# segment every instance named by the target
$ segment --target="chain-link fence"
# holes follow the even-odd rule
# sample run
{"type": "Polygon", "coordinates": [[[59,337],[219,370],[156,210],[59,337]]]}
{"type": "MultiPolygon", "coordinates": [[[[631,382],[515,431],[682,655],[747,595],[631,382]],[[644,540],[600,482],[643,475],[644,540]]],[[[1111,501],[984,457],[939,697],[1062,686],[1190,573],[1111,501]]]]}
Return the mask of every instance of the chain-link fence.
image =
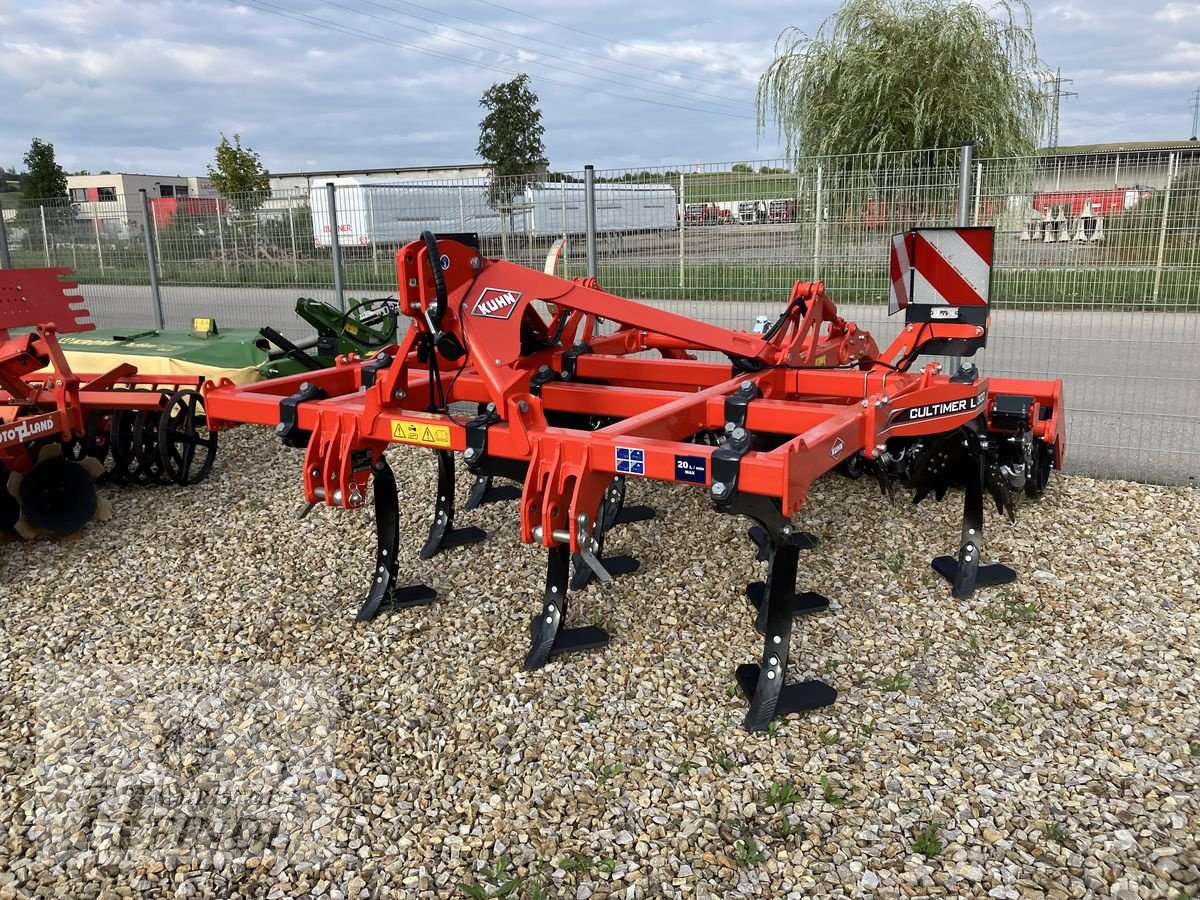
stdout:
{"type": "MultiPolygon", "coordinates": [[[[971,167],[967,221],[996,228],[992,332],[977,362],[986,374],[1066,378],[1072,470],[1098,474],[1187,483],[1200,473],[1200,355],[1193,350],[1200,335],[1200,152],[1178,151],[977,160],[971,167]]],[[[196,315],[214,316],[223,325],[270,325],[296,337],[307,329],[291,312],[299,295],[337,301],[331,256],[336,233],[345,296],[384,296],[395,292],[394,251],[422,232],[479,234],[484,253],[540,269],[553,242],[566,238],[558,272],[569,277],[587,274],[584,171],[505,179],[391,181],[338,177],[311,190],[231,197],[146,197],[108,192],[85,200],[6,203],[5,222],[14,266],[70,266],[101,325],[154,327],[146,234],[150,230],[165,323],[181,329],[196,315]]],[[[899,324],[886,318],[888,235],[916,226],[953,224],[959,212],[961,150],[595,172],[595,266],[606,289],[729,327],[749,328],[759,315],[776,316],[796,280],[821,279],[845,313],[887,342],[899,324]]]]}

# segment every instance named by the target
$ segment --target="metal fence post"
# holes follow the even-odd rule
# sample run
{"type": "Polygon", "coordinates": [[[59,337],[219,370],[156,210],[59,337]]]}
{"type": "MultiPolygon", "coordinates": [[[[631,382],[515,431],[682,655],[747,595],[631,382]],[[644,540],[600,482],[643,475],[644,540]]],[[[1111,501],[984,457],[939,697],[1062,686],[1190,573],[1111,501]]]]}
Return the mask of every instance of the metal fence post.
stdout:
{"type": "Polygon", "coordinates": [[[160,234],[157,215],[157,205],[150,205],[150,211],[154,234],[154,246],[157,257],[156,256],[159,267],[162,263],[161,256],[161,249],[160,234]]]}
{"type": "Polygon", "coordinates": [[[679,223],[679,287],[683,288],[685,284],[685,241],[686,209],[685,186],[685,176],[682,170],[679,174],[679,201],[677,214],[679,223]]]}
{"type": "Polygon", "coordinates": [[[157,331],[165,330],[165,322],[156,259],[156,251],[154,235],[151,225],[151,217],[147,191],[139,188],[140,199],[143,217],[143,230],[145,241],[151,293],[155,314],[157,331]]]}
{"type": "Polygon", "coordinates": [[[1160,293],[1168,218],[1173,178],[1176,170],[1177,154],[1170,153],[1168,163],[1167,181],[1164,192],[1163,207],[1157,251],[1152,294],[1152,304],[1157,305],[1160,293]]]}
{"type": "Polygon", "coordinates": [[[336,188],[334,182],[326,182],[327,200],[331,237],[332,259],[335,292],[339,309],[343,314],[346,310],[343,277],[342,260],[340,248],[340,235],[338,226],[336,204],[336,188]]]}
{"type": "Polygon", "coordinates": [[[585,181],[585,199],[587,266],[587,276],[593,278],[597,277],[596,209],[595,211],[594,167],[592,164],[587,164],[584,171],[585,181]]]}
{"type": "Polygon", "coordinates": [[[104,269],[103,251],[100,233],[99,218],[95,216],[93,223],[97,249],[99,270],[103,273],[104,269]]]}
{"type": "Polygon", "coordinates": [[[12,269],[12,264],[8,241],[6,225],[4,221],[3,205],[0,203],[0,267],[7,269],[12,269]]]}
{"type": "Polygon", "coordinates": [[[983,167],[982,163],[977,163],[975,169],[974,196],[974,207],[972,224],[978,227],[980,219],[981,191],[983,178],[983,167]]]}
{"type": "Polygon", "coordinates": [[[39,205],[41,228],[43,239],[43,244],[45,264],[47,268],[51,267],[50,251],[48,233],[46,221],[44,205],[39,205]]]}
{"type": "Polygon", "coordinates": [[[376,238],[376,226],[374,214],[374,203],[371,192],[363,191],[366,199],[369,223],[372,260],[372,269],[373,275],[377,280],[379,276],[378,265],[378,250],[376,238]]]}
{"type": "Polygon", "coordinates": [[[960,147],[960,165],[958,191],[958,199],[956,213],[956,227],[965,227],[969,225],[970,211],[970,204],[972,193],[973,157],[973,141],[966,141],[960,147]]]}
{"type": "Polygon", "coordinates": [[[289,192],[288,201],[288,216],[290,240],[294,273],[295,276],[298,280],[298,256],[293,209],[294,198],[289,192]]]}
{"type": "Polygon", "coordinates": [[[224,220],[224,212],[221,206],[221,201],[218,199],[217,214],[217,223],[219,243],[219,247],[223,276],[223,280],[228,281],[227,262],[227,253],[225,244],[223,218],[224,220]]]}
{"type": "Polygon", "coordinates": [[[818,165],[816,181],[816,203],[814,229],[813,270],[813,281],[820,280],[820,261],[823,209],[823,181],[824,169],[823,165],[818,165]]]}

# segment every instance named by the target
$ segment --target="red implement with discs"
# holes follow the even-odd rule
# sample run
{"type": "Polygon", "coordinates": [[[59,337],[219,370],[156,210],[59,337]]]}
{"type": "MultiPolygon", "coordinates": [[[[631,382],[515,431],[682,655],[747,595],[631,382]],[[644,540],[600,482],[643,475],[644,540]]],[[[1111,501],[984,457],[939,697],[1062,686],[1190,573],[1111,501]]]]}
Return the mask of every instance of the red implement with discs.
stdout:
{"type": "Polygon", "coordinates": [[[746,516],[767,569],[765,581],[748,587],[764,642],[760,663],[740,666],[737,677],[751,704],[746,727],[761,731],[779,714],[829,704],[837,694],[820,681],[784,685],[793,619],[829,606],[820,594],[796,590],[799,552],[815,543],[791,525],[814,480],[830,470],[873,475],[886,487],[899,480],[921,497],[957,486],[966,494],[958,556],[933,560],[958,597],[1016,577],[1009,567],[981,564],[984,493],[1011,515],[1017,493],[1039,495],[1064,453],[1061,383],[984,378],[969,364],[948,377],[935,362],[913,367],[921,353],[972,355],[987,339],[991,233],[927,230],[913,236],[911,257],[893,265],[893,281],[904,289],[905,327],[885,351],[864,331],[841,317],[820,283],[796,282],[784,311],[764,334],[734,331],[613,296],[588,279],[570,281],[481,255],[472,236],[436,239],[431,233],[397,253],[401,307],[412,319],[400,343],[368,358],[342,357],[334,368],[247,386],[205,385],[211,427],[247,422],[274,426],[286,444],[305,448],[304,485],[308,501],[353,508],[363,504],[372,475],[378,534],[377,563],[359,619],[370,619],[382,607],[429,602],[429,588],[397,586],[398,511],[396,482],[382,451],[395,442],[435,450],[439,475],[433,525],[421,556],[483,538],[482,530],[455,527],[454,456],[458,452],[477,479],[467,509],[496,496],[495,477],[519,481],[521,539],[547,548],[545,595],[534,616],[526,669],[536,669],[560,654],[604,645],[609,637],[598,627],[566,628],[568,590],[636,568],[636,561],[603,556],[604,535],[622,521],[654,511],[623,508],[626,483],[637,477],[685,483],[706,489],[717,512],[746,516]],[[964,279],[974,286],[960,304],[954,296],[964,279]],[[930,293],[950,268],[945,293],[930,293]]]}
{"type": "Polygon", "coordinates": [[[81,296],[67,292],[78,285],[62,280],[70,269],[0,269],[0,532],[13,531],[27,538],[41,534],[64,535],[79,530],[92,516],[107,517],[107,506],[96,494],[95,479],[101,476],[147,484],[153,482],[196,483],[211,469],[217,436],[204,430],[199,378],[170,379],[138,375],[136,367],[125,363],[99,376],[73,373],[55,335],[94,330],[81,296]]]}

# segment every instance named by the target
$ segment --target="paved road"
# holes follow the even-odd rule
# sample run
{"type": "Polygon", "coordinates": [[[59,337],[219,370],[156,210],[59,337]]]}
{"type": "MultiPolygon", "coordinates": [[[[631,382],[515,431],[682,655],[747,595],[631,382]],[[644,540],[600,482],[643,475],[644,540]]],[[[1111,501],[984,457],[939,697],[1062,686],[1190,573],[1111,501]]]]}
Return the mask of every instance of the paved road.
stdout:
{"type": "MultiPolygon", "coordinates": [[[[988,346],[975,360],[984,374],[1042,378],[1063,376],[1068,407],[1069,470],[1105,476],[1182,483],[1200,482],[1200,314],[1085,311],[1047,312],[996,308],[988,346]]],[[[308,289],[223,288],[170,286],[162,288],[168,328],[186,328],[194,315],[212,315],[225,327],[273,325],[292,338],[309,336],[309,328],[292,313],[296,298],[302,294],[333,301],[333,292],[308,289]]],[[[99,326],[145,326],[154,320],[148,286],[81,286],[99,326]]],[[[654,301],[659,307],[723,325],[750,328],[758,314],[777,315],[781,306],[759,301],[654,301]]],[[[870,330],[883,346],[897,333],[898,320],[888,320],[882,307],[842,306],[842,314],[870,330]]]]}

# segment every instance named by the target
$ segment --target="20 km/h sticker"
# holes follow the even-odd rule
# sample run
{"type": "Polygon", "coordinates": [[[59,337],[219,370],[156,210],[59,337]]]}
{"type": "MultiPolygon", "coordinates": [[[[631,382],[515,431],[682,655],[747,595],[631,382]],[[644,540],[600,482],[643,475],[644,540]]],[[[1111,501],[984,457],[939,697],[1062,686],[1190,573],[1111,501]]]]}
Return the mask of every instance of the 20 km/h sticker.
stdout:
{"type": "Polygon", "coordinates": [[[401,442],[435,447],[447,449],[451,449],[451,429],[447,426],[427,423],[419,421],[395,420],[392,424],[392,440],[401,442]]]}

